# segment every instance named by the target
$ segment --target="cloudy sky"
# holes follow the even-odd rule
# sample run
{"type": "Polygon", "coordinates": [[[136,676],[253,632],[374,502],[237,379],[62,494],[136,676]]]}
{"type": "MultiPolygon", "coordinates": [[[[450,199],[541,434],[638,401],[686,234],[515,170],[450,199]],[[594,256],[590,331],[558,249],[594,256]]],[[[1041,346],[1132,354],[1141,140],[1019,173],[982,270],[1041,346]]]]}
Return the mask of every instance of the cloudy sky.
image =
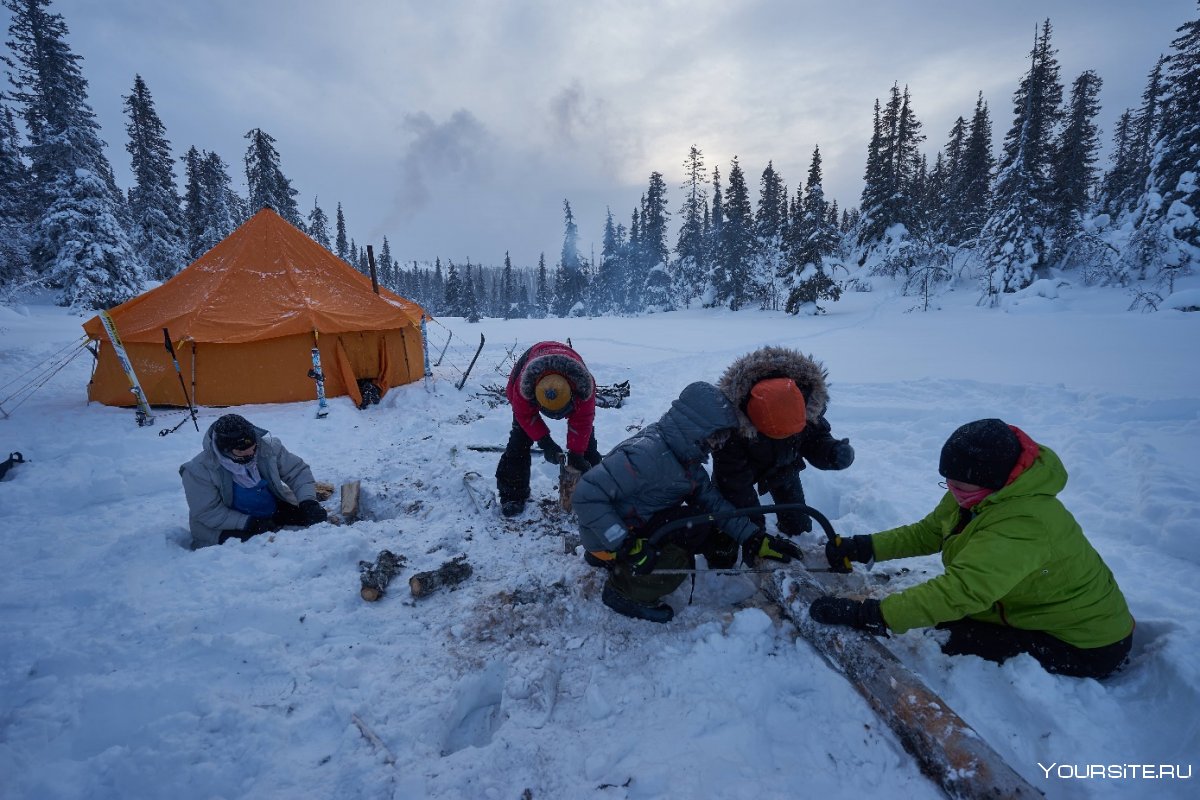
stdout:
{"type": "Polygon", "coordinates": [[[244,133],[258,126],[276,138],[283,166],[306,213],[318,199],[331,218],[340,200],[353,238],[379,245],[386,234],[396,257],[498,263],[509,250],[516,265],[534,265],[541,251],[554,263],[562,242],[562,201],[570,200],[580,227],[582,252],[598,251],[606,207],[626,225],[653,170],[665,174],[672,211],[681,203],[682,162],[694,143],[725,177],[736,155],[754,189],[769,159],[793,192],[805,176],[814,145],[823,153],[826,192],[844,207],[858,204],[873,104],[896,82],[907,84],[931,154],[941,147],[956,116],[970,117],[978,91],[988,101],[998,142],[1011,124],[1011,101],[1039,23],[1049,16],[1066,87],[1085,68],[1103,78],[1101,125],[1106,148],[1121,110],[1139,103],[1147,72],[1170,45],[1178,25],[1197,16],[1195,0],[906,0],[686,0],[524,0],[359,0],[349,3],[309,0],[54,0],[50,9],[64,15],[121,185],[130,183],[122,101],[139,73],[147,82],[177,154],[192,146],[220,153],[243,191],[244,133]]]}

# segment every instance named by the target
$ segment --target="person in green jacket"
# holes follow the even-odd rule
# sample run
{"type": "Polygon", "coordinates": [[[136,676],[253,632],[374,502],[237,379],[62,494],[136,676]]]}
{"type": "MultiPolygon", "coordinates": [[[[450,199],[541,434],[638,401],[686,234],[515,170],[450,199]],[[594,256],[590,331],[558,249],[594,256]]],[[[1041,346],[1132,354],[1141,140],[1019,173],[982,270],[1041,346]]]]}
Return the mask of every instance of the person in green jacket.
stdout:
{"type": "Polygon", "coordinates": [[[941,650],[949,655],[973,654],[999,663],[1022,652],[1032,655],[1050,673],[1102,679],[1123,665],[1132,647],[1134,620],[1112,573],[1058,497],[1068,481],[1066,470],[1055,452],[999,419],[982,419],[962,425],[945,441],[938,466],[948,491],[933,511],[920,522],[869,535],[848,537],[826,545],[826,555],[834,571],[848,572],[852,561],[866,563],[941,552],[945,573],[880,600],[856,600],[825,595],[811,603],[810,616],[819,623],[848,625],[880,635],[933,625],[951,634],[941,650]]]}

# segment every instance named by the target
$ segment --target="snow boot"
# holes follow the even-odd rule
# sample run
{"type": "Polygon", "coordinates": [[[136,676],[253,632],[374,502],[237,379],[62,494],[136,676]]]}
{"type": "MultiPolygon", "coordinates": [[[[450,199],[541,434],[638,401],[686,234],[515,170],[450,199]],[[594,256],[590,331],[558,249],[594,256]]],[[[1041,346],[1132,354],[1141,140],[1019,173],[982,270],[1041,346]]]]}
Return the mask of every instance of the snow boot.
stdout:
{"type": "Polygon", "coordinates": [[[627,617],[659,623],[667,623],[673,618],[674,612],[671,606],[661,603],[653,606],[640,603],[626,597],[613,587],[611,582],[606,582],[602,594],[602,602],[612,610],[627,617]]]}
{"type": "Polygon", "coordinates": [[[504,517],[514,517],[521,514],[524,510],[526,505],[526,500],[511,500],[501,503],[501,512],[504,517]]]}

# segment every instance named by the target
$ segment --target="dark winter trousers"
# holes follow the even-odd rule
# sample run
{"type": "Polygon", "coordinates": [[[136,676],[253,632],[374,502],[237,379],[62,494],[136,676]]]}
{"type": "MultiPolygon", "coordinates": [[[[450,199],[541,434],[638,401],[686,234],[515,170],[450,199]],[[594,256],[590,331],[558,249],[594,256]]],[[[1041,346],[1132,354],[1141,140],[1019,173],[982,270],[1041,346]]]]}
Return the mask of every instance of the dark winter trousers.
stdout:
{"type": "MultiPolygon", "coordinates": [[[[530,495],[531,450],[534,441],[526,433],[514,417],[509,439],[505,450],[500,458],[496,472],[497,485],[500,502],[519,501],[527,500],[530,495]]],[[[601,459],[595,434],[593,429],[584,458],[592,466],[597,465],[601,459]]]]}
{"type": "MultiPolygon", "coordinates": [[[[272,517],[272,531],[286,526],[308,527],[311,523],[307,518],[305,514],[298,506],[279,501],[275,512],[272,517]]],[[[230,538],[234,538],[246,541],[253,536],[257,535],[244,530],[222,530],[217,543],[222,544],[230,538]]]]}
{"type": "MultiPolygon", "coordinates": [[[[720,569],[729,568],[736,564],[738,555],[737,543],[712,522],[704,522],[679,529],[668,535],[666,543],[661,546],[655,569],[694,569],[696,564],[695,555],[703,554],[710,568],[720,569]]],[[[624,563],[617,563],[609,579],[611,585],[621,594],[636,602],[654,606],[663,597],[676,590],[686,579],[686,575],[657,575],[652,572],[646,575],[636,575],[624,563]]],[[[629,535],[636,538],[647,538],[664,525],[677,519],[702,513],[697,509],[684,505],[655,513],[645,526],[630,531],[629,535]]]]}
{"type": "Polygon", "coordinates": [[[1095,648],[1077,648],[1043,631],[1024,630],[968,619],[939,624],[936,628],[950,631],[950,639],[941,649],[948,655],[976,655],[984,659],[1000,663],[1021,653],[1028,653],[1040,662],[1047,672],[1077,677],[1104,678],[1116,671],[1125,661],[1132,647],[1132,634],[1113,644],[1095,648]]]}

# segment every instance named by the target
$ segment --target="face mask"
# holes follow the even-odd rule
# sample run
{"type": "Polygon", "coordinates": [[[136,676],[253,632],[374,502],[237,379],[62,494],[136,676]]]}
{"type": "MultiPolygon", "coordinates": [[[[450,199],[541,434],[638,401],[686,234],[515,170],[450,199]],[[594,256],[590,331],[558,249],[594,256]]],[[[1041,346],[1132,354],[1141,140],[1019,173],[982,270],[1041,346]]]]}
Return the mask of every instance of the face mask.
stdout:
{"type": "Polygon", "coordinates": [[[948,484],[947,488],[952,493],[959,505],[963,508],[968,509],[972,508],[996,490],[986,488],[982,488],[972,491],[966,491],[955,487],[955,486],[948,484]]]}

